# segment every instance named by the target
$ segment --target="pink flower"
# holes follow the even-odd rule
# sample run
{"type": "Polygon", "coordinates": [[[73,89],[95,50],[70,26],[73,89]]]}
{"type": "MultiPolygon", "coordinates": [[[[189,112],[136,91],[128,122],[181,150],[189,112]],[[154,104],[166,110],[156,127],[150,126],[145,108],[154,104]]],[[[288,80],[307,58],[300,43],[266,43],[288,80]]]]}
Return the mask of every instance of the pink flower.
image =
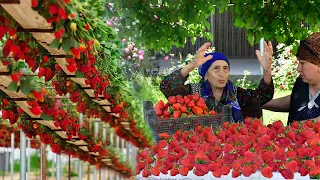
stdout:
{"type": "Polygon", "coordinates": [[[144,54],[144,50],[140,50],[139,52],[140,53],[138,54],[143,56],[144,54]]]}
{"type": "Polygon", "coordinates": [[[129,44],[128,47],[131,51],[133,49],[133,45],[131,44],[129,44]]]}
{"type": "Polygon", "coordinates": [[[133,58],[135,58],[139,56],[137,55],[139,54],[135,53],[133,54],[133,58]]]}
{"type": "Polygon", "coordinates": [[[130,49],[129,48],[125,48],[125,52],[128,54],[130,51],[130,49]]]}
{"type": "Polygon", "coordinates": [[[114,21],[117,23],[119,22],[119,18],[117,16],[114,21]]]}
{"type": "Polygon", "coordinates": [[[154,15],[154,18],[157,19],[158,19],[158,16],[154,15]]]}
{"type": "Polygon", "coordinates": [[[138,69],[140,67],[140,63],[137,63],[136,66],[138,69]]]}
{"type": "Polygon", "coordinates": [[[164,59],[165,61],[169,60],[169,56],[165,56],[164,59]]]}
{"type": "Polygon", "coordinates": [[[138,52],[138,49],[135,47],[133,50],[133,51],[138,52]]]}
{"type": "Polygon", "coordinates": [[[126,39],[124,37],[122,40],[122,43],[125,43],[126,41],[126,39]]]}
{"type": "Polygon", "coordinates": [[[107,25],[110,25],[108,26],[113,27],[113,22],[111,21],[107,21],[107,25]]]}
{"type": "Polygon", "coordinates": [[[139,55],[139,60],[141,60],[141,62],[144,58],[144,56],[143,55],[139,55]]]}
{"type": "Polygon", "coordinates": [[[128,55],[127,60],[131,60],[131,56],[129,56],[128,55]]]}

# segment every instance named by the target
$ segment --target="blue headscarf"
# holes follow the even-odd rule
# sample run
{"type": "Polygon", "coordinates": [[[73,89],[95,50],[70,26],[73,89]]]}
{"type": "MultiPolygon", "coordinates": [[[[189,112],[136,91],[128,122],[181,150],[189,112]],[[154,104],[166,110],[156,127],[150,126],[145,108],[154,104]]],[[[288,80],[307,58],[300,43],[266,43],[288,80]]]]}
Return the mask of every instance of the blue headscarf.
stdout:
{"type": "MultiPolygon", "coordinates": [[[[198,67],[200,77],[201,76],[202,77],[201,82],[202,95],[204,99],[206,99],[211,96],[212,96],[212,90],[209,81],[204,79],[207,72],[212,63],[216,61],[217,60],[223,60],[227,62],[230,70],[230,64],[227,57],[223,54],[218,52],[214,52],[203,55],[206,57],[212,54],[212,58],[203,64],[202,66],[198,67]]],[[[225,104],[231,104],[232,106],[232,112],[233,120],[239,122],[239,121],[243,121],[243,118],[240,106],[239,105],[237,98],[234,99],[230,97],[236,93],[236,88],[234,87],[232,82],[228,80],[227,84],[226,85],[227,96],[225,104]]]]}

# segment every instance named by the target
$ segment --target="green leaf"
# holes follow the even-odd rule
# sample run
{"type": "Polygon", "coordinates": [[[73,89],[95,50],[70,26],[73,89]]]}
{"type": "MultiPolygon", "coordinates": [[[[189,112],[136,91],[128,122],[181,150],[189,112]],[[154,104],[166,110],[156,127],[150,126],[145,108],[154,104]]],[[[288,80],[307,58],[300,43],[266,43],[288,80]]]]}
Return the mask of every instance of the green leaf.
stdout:
{"type": "Polygon", "coordinates": [[[46,120],[52,120],[53,118],[53,117],[48,115],[43,112],[42,113],[40,117],[41,119],[46,120]]]}
{"type": "Polygon", "coordinates": [[[12,81],[7,88],[7,90],[12,91],[17,91],[18,87],[17,82],[12,81]]]}
{"type": "Polygon", "coordinates": [[[50,43],[50,47],[53,48],[59,48],[60,42],[59,43],[59,39],[56,38],[50,43]]]}
{"type": "Polygon", "coordinates": [[[72,47],[75,45],[74,39],[71,37],[66,38],[68,39],[63,40],[62,45],[62,49],[66,52],[68,52],[71,48],[72,47]]]}
{"type": "Polygon", "coordinates": [[[297,51],[298,51],[299,43],[297,42],[295,42],[292,48],[292,54],[295,55],[296,55],[297,51]]]}
{"type": "Polygon", "coordinates": [[[85,73],[79,72],[81,71],[76,70],[75,75],[77,78],[84,78],[85,77],[85,73]]]}
{"type": "Polygon", "coordinates": [[[31,92],[31,85],[29,81],[27,80],[20,80],[20,88],[21,92],[27,95],[31,92]]]}

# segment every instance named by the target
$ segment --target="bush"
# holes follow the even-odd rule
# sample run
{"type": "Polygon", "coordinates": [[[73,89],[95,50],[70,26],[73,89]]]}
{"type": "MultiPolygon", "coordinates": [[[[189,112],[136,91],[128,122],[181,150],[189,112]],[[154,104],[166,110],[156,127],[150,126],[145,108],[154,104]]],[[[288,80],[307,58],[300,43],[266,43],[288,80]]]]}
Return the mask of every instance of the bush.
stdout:
{"type": "Polygon", "coordinates": [[[277,47],[277,52],[279,53],[277,57],[273,59],[272,70],[272,74],[275,87],[276,90],[292,90],[293,87],[297,77],[298,77],[299,73],[296,69],[297,65],[297,61],[296,57],[292,54],[292,46],[286,46],[283,44],[279,44],[277,47]]]}

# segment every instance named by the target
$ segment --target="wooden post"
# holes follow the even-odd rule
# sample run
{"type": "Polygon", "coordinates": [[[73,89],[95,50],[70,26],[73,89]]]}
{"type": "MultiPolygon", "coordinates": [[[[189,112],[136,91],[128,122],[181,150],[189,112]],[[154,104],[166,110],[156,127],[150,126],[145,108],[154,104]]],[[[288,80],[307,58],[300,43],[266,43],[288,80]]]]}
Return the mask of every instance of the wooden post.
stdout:
{"type": "Polygon", "coordinates": [[[11,173],[11,180],[14,180],[14,133],[12,133],[11,136],[11,155],[10,153],[11,157],[10,155],[11,159],[10,169],[11,173]]]}
{"type": "Polygon", "coordinates": [[[41,180],[46,180],[46,172],[47,168],[46,163],[46,144],[42,143],[41,144],[41,180]]]}
{"type": "Polygon", "coordinates": [[[91,174],[90,169],[90,163],[88,166],[88,180],[90,180],[90,172],[91,174]]]}
{"type": "Polygon", "coordinates": [[[71,180],[71,160],[69,159],[71,159],[69,154],[68,159],[68,180],[71,180]]]}

